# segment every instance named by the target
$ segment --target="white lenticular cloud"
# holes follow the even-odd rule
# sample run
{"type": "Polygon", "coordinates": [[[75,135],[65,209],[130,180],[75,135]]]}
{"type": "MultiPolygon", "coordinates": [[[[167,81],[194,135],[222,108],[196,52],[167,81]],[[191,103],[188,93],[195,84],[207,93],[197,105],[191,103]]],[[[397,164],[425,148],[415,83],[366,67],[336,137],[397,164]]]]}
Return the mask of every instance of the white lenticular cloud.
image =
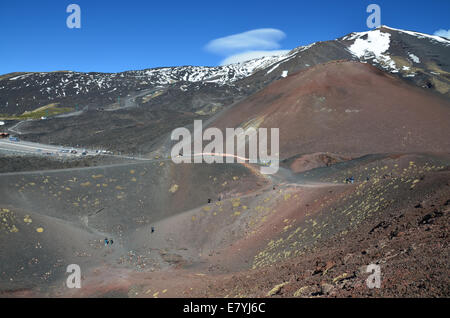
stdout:
{"type": "Polygon", "coordinates": [[[221,62],[221,65],[225,65],[239,63],[254,59],[255,59],[268,56],[278,56],[286,54],[290,51],[288,50],[273,50],[271,51],[248,51],[230,56],[225,59],[221,62]]]}
{"type": "Polygon", "coordinates": [[[208,51],[222,55],[228,55],[239,52],[257,50],[271,50],[280,48],[280,44],[278,42],[286,37],[285,33],[281,30],[269,28],[264,28],[262,29],[257,29],[212,40],[205,47],[208,51]]]}
{"type": "Polygon", "coordinates": [[[435,35],[443,37],[450,39],[450,28],[449,30],[441,29],[434,32],[434,36],[435,35]]]}

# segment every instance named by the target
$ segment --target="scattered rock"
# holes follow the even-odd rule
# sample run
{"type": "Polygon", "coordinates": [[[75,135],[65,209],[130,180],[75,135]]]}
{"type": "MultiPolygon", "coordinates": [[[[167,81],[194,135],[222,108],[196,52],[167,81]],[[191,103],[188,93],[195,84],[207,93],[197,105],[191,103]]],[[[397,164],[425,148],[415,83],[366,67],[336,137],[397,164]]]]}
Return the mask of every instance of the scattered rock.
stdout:
{"type": "Polygon", "coordinates": [[[273,288],[267,293],[267,296],[271,296],[279,294],[282,288],[283,287],[289,283],[290,282],[285,282],[277,285],[273,288]]]}
{"type": "Polygon", "coordinates": [[[303,286],[295,292],[293,296],[296,297],[305,297],[310,296],[314,293],[318,292],[318,290],[317,286],[303,286]]]}
{"type": "Polygon", "coordinates": [[[178,190],[179,186],[176,184],[174,184],[174,186],[173,184],[169,190],[169,192],[174,193],[178,190]]]}
{"type": "Polygon", "coordinates": [[[417,223],[420,225],[429,224],[433,223],[434,220],[432,219],[439,217],[443,215],[443,213],[435,209],[432,213],[427,214],[417,223]]]}
{"type": "Polygon", "coordinates": [[[323,283],[322,285],[321,283],[321,289],[322,293],[327,295],[331,293],[335,288],[333,285],[327,283],[323,283]]]}

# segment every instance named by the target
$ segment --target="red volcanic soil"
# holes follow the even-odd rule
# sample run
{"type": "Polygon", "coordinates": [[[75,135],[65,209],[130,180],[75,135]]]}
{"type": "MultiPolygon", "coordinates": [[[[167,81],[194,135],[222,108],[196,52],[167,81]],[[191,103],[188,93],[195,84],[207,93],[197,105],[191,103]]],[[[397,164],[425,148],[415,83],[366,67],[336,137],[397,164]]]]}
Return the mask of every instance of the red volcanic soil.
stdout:
{"type": "Polygon", "coordinates": [[[449,222],[450,204],[449,171],[427,174],[424,181],[417,189],[409,202],[405,201],[389,207],[379,215],[367,218],[356,228],[341,235],[325,240],[306,250],[301,256],[280,261],[269,266],[254,270],[237,273],[221,279],[220,283],[210,284],[206,289],[192,293],[197,296],[229,295],[231,297],[352,297],[448,297],[450,290],[448,259],[449,251],[449,222]],[[367,288],[366,281],[369,275],[366,268],[370,264],[378,264],[381,270],[381,288],[367,288]]]}
{"type": "Polygon", "coordinates": [[[329,152],[339,154],[359,154],[401,152],[420,152],[424,151],[445,152],[450,150],[450,125],[450,101],[408,84],[367,64],[347,61],[339,61],[319,65],[291,75],[278,81],[234,106],[217,119],[211,126],[220,128],[244,126],[263,127],[280,129],[280,157],[285,158],[301,153],[329,152]]]}
{"type": "MultiPolygon", "coordinates": [[[[123,268],[110,264],[87,273],[81,290],[54,289],[51,296],[97,297],[317,297],[448,297],[450,284],[448,272],[450,192],[449,155],[388,155],[371,161],[351,160],[359,164],[340,169],[343,173],[355,176],[356,184],[344,184],[336,167],[325,167],[325,172],[317,181],[298,184],[288,183],[262,189],[189,211],[158,223],[157,229],[168,234],[152,238],[153,249],[167,250],[171,243],[178,248],[170,253],[182,253],[180,248],[186,246],[194,259],[177,262],[165,270],[139,272],[130,268],[123,268]],[[381,269],[381,289],[369,289],[365,281],[369,275],[366,271],[368,264],[378,264],[381,269]],[[170,239],[170,244],[163,244],[170,239]]],[[[140,235],[137,231],[131,240],[139,242],[140,235]]]]}
{"type": "Polygon", "coordinates": [[[109,166],[4,174],[0,175],[0,297],[60,296],[81,297],[291,297],[450,297],[449,265],[450,159],[450,104],[448,100],[411,86],[366,64],[351,62],[332,62],[305,70],[278,81],[221,114],[211,125],[217,127],[280,127],[281,167],[276,175],[260,176],[259,166],[232,164],[175,165],[165,162],[148,162],[109,166]],[[65,264],[79,264],[83,269],[81,290],[70,290],[65,287],[65,264]],[[370,263],[380,265],[382,281],[380,290],[366,287],[367,267],[370,263]],[[114,238],[114,246],[103,246],[104,237],[114,238]],[[345,182],[352,175],[354,183],[345,182]]]}
{"type": "Polygon", "coordinates": [[[287,166],[292,172],[297,173],[306,171],[311,170],[316,168],[330,166],[339,162],[346,161],[352,159],[349,157],[341,156],[333,154],[321,153],[316,153],[312,154],[308,154],[296,156],[288,159],[283,162],[283,166],[287,166]]]}

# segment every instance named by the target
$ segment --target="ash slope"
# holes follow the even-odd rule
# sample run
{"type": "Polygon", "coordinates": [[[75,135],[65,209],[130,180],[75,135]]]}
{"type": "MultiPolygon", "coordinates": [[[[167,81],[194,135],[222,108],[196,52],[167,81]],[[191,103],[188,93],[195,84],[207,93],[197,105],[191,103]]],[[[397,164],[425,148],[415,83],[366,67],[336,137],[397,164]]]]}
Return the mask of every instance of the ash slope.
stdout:
{"type": "MultiPolygon", "coordinates": [[[[104,265],[141,271],[160,270],[172,265],[178,259],[188,262],[198,263],[196,245],[178,242],[174,244],[165,240],[159,241],[160,234],[170,234],[175,229],[165,228],[158,223],[185,213],[207,203],[209,197],[215,200],[220,196],[227,199],[264,187],[266,180],[241,165],[176,165],[162,161],[158,162],[130,163],[96,167],[0,174],[0,295],[10,295],[22,290],[43,295],[58,286],[64,280],[65,270],[68,264],[79,264],[85,272],[104,265]],[[105,249],[103,242],[104,237],[113,238],[116,243],[109,249],[105,249]],[[150,236],[150,225],[156,226],[157,234],[150,236]]],[[[185,228],[179,230],[188,231],[189,226],[185,222],[185,228]]]]}
{"type": "Polygon", "coordinates": [[[423,151],[446,152],[450,150],[450,143],[446,136],[450,136],[450,103],[449,99],[426,92],[385,73],[370,65],[357,62],[331,62],[301,71],[276,82],[229,109],[211,125],[215,127],[280,128],[280,153],[283,159],[298,154],[329,152],[343,155],[398,152],[414,152],[423,151]]]}
{"type": "Polygon", "coordinates": [[[448,155],[425,154],[367,156],[334,166],[317,169],[293,176],[291,182],[279,183],[274,191],[272,186],[251,190],[244,195],[240,194],[162,219],[156,225],[158,233],[149,239],[150,225],[142,224],[137,231],[128,233],[130,242],[139,247],[126,260],[128,266],[119,268],[109,263],[95,267],[87,275],[83,289],[75,291],[59,288],[50,288],[50,295],[82,297],[120,296],[131,297],[341,297],[355,296],[374,297],[448,296],[448,242],[448,211],[449,197],[448,170],[450,161],[448,155]],[[372,262],[382,267],[382,289],[370,290],[365,286],[365,267],[372,262]],[[156,271],[144,270],[149,264],[149,255],[156,255],[173,265],[169,269],[156,271]],[[345,184],[343,179],[351,173],[355,178],[355,184],[345,184]]]}

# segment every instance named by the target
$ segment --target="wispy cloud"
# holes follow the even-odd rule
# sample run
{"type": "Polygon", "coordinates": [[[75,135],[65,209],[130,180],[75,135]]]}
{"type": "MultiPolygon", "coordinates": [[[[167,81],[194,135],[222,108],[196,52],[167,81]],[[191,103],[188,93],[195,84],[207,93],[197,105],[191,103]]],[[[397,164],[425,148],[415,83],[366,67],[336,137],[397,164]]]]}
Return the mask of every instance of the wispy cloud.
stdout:
{"type": "Polygon", "coordinates": [[[281,46],[279,42],[285,38],[286,34],[281,30],[270,28],[263,28],[261,29],[256,29],[215,39],[209,42],[205,47],[207,51],[226,57],[221,63],[222,65],[242,62],[247,60],[265,56],[280,55],[288,52],[284,50],[278,50],[281,46]]]}
{"type": "Polygon", "coordinates": [[[216,39],[212,40],[206,45],[206,49],[212,52],[224,55],[238,51],[260,49],[267,50],[280,48],[280,44],[278,42],[285,38],[286,36],[284,32],[277,29],[266,28],[262,29],[257,29],[216,39]]]}
{"type": "Polygon", "coordinates": [[[434,32],[434,36],[435,35],[443,37],[450,39],[450,28],[449,30],[441,29],[434,32]]]}
{"type": "Polygon", "coordinates": [[[230,64],[239,63],[246,61],[263,57],[268,56],[277,56],[281,55],[286,54],[290,51],[288,50],[271,50],[269,51],[248,51],[230,56],[225,59],[221,62],[221,65],[226,65],[230,64]]]}

